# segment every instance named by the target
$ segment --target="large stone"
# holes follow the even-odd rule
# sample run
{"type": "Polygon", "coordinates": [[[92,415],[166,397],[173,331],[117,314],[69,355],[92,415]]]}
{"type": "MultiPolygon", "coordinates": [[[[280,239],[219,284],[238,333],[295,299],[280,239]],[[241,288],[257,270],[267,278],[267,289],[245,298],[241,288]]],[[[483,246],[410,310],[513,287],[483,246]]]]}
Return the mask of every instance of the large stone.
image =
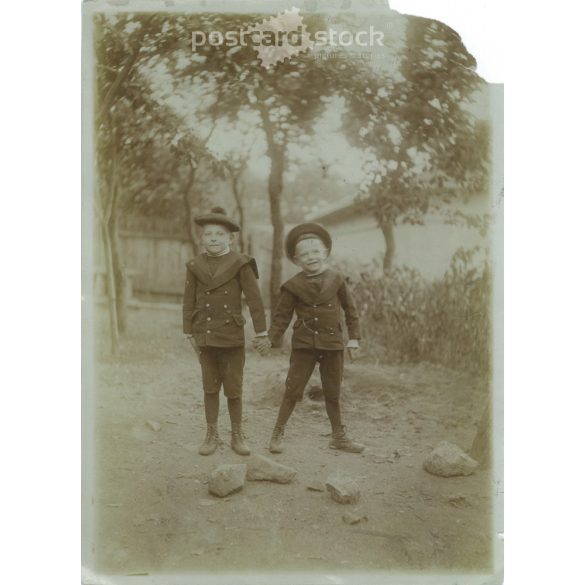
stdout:
{"type": "Polygon", "coordinates": [[[348,477],[334,476],[330,476],[326,482],[326,487],[332,499],[342,504],[354,504],[360,499],[360,491],[358,486],[354,480],[348,477]]]}
{"type": "Polygon", "coordinates": [[[247,470],[246,479],[253,481],[270,481],[284,484],[289,483],[295,478],[297,471],[290,467],[278,463],[267,457],[257,454],[252,454],[250,458],[247,462],[247,470]]]}
{"type": "Polygon", "coordinates": [[[473,474],[479,464],[456,445],[447,441],[443,441],[433,450],[423,463],[424,469],[431,474],[443,477],[464,476],[473,474]]]}
{"type": "Polygon", "coordinates": [[[219,466],[211,472],[208,484],[208,492],[219,497],[224,497],[237,491],[241,490],[245,482],[246,476],[246,464],[224,464],[219,466]]]}

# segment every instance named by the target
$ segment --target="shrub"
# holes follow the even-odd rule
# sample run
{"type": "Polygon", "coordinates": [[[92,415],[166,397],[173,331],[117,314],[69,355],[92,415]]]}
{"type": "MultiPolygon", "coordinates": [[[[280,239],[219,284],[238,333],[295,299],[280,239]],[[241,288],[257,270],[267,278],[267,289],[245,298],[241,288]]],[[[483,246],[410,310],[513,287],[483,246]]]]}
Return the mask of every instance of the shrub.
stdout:
{"type": "Polygon", "coordinates": [[[384,274],[377,264],[366,269],[350,264],[337,265],[339,269],[349,276],[349,283],[361,318],[362,348],[367,356],[386,363],[431,361],[450,367],[485,373],[489,371],[491,362],[491,271],[487,261],[479,266],[473,260],[477,249],[469,250],[460,249],[453,255],[448,269],[441,280],[425,281],[417,270],[402,266],[393,268],[390,273],[384,274]]]}

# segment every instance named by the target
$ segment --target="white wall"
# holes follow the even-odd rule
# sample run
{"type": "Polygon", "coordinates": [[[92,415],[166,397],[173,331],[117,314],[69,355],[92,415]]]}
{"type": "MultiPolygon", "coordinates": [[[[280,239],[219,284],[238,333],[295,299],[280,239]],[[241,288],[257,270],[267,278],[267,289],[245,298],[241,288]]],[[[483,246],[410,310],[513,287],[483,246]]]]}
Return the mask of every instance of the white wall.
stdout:
{"type": "MultiPolygon", "coordinates": [[[[448,268],[451,258],[458,248],[471,249],[478,245],[481,249],[476,256],[476,261],[481,261],[487,257],[489,246],[489,236],[483,238],[476,229],[463,226],[446,224],[442,217],[428,215],[424,225],[398,225],[395,229],[395,247],[394,264],[407,266],[417,269],[427,280],[441,277],[448,268]]],[[[385,249],[384,238],[373,217],[365,215],[357,215],[352,218],[336,224],[325,225],[332,235],[333,241],[332,259],[346,259],[367,262],[377,259],[381,262],[385,249]]],[[[479,207],[475,212],[483,210],[479,207]]]]}

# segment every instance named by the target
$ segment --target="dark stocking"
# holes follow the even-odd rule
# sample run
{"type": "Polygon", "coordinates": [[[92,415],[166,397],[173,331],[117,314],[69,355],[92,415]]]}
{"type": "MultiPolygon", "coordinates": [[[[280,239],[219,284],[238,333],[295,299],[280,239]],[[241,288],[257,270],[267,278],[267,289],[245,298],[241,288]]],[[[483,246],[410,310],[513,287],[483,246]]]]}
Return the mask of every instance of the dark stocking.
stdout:
{"type": "Polygon", "coordinates": [[[205,412],[206,420],[207,424],[216,424],[218,420],[219,408],[219,393],[204,393],[204,400],[205,412]]]}
{"type": "Polygon", "coordinates": [[[335,430],[341,426],[341,417],[339,401],[338,399],[326,398],[325,401],[326,411],[330,421],[332,429],[335,430]]]}
{"type": "Polygon", "coordinates": [[[276,426],[280,426],[284,427],[286,424],[294,409],[296,404],[295,400],[284,397],[281,403],[276,423],[276,426]]]}
{"type": "Polygon", "coordinates": [[[242,418],[242,400],[240,396],[236,398],[228,398],[228,408],[230,419],[232,426],[235,424],[241,424],[242,418]]]}

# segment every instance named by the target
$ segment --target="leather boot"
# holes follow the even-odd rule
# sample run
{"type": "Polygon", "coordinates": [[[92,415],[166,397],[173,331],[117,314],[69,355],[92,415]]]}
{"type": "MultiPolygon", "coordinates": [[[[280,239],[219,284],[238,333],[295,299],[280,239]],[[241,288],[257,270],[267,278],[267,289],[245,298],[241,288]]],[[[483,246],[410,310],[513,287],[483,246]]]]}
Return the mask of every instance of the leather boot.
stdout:
{"type": "Polygon", "coordinates": [[[217,424],[208,424],[207,429],[207,433],[204,441],[199,449],[199,454],[205,456],[210,455],[215,452],[219,444],[219,437],[218,433],[217,424]]]}
{"type": "Polygon", "coordinates": [[[231,446],[234,451],[238,454],[244,456],[250,455],[250,450],[245,442],[241,427],[241,424],[232,424],[232,439],[231,446]]]}
{"type": "Polygon", "coordinates": [[[332,437],[328,446],[333,449],[337,449],[353,453],[361,453],[364,449],[364,445],[353,441],[347,436],[344,425],[333,429],[332,437]]]}
{"type": "Polygon", "coordinates": [[[284,426],[280,426],[276,425],[274,429],[272,435],[269,446],[269,451],[272,453],[282,453],[283,449],[282,444],[284,433],[284,426]]]}

